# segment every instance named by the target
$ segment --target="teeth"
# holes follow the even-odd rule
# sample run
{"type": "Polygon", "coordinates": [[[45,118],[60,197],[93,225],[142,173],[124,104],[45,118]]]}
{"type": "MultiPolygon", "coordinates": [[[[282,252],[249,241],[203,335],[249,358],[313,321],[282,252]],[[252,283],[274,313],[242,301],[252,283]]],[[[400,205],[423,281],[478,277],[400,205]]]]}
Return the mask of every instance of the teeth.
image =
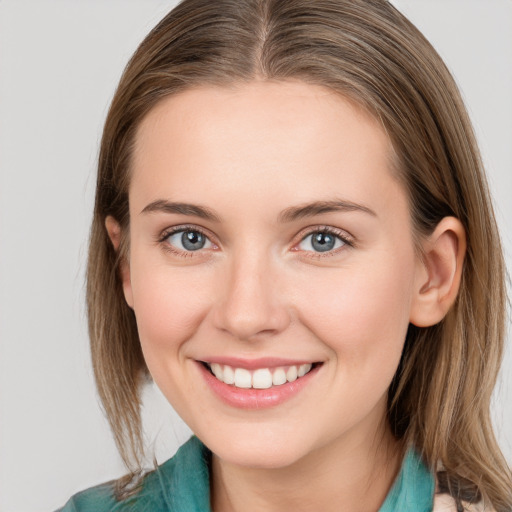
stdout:
{"type": "Polygon", "coordinates": [[[272,381],[273,385],[281,385],[287,382],[286,375],[286,373],[283,368],[279,368],[274,371],[274,372],[272,376],[272,381]]]}
{"type": "Polygon", "coordinates": [[[240,368],[236,368],[234,374],[234,383],[236,387],[243,388],[251,388],[252,383],[251,380],[251,375],[250,371],[240,368]]]}
{"type": "Polygon", "coordinates": [[[214,363],[211,365],[211,369],[213,373],[219,380],[223,380],[223,370],[220,364],[214,363]]]}
{"type": "Polygon", "coordinates": [[[224,381],[224,383],[229,384],[234,384],[235,382],[234,371],[231,367],[227,366],[224,366],[223,373],[223,378],[218,379],[224,381]]]}
{"type": "Polygon", "coordinates": [[[273,382],[272,375],[269,369],[258,369],[253,373],[252,380],[252,387],[258,389],[266,389],[271,387],[273,382]]]}
{"type": "Polygon", "coordinates": [[[287,380],[288,382],[292,382],[296,380],[297,378],[297,367],[295,366],[290,366],[286,373],[287,380]]]}
{"type": "Polygon", "coordinates": [[[295,365],[284,367],[280,367],[273,369],[265,368],[257,369],[252,372],[243,368],[234,368],[230,366],[213,363],[208,365],[217,379],[227,384],[240,388],[247,389],[251,388],[258,389],[267,389],[273,386],[278,386],[288,382],[292,382],[305,375],[312,369],[312,363],[303,364],[299,366],[295,365]]]}
{"type": "Polygon", "coordinates": [[[311,370],[312,366],[312,364],[308,363],[309,364],[304,364],[300,366],[297,373],[298,377],[302,377],[303,376],[311,370]]]}

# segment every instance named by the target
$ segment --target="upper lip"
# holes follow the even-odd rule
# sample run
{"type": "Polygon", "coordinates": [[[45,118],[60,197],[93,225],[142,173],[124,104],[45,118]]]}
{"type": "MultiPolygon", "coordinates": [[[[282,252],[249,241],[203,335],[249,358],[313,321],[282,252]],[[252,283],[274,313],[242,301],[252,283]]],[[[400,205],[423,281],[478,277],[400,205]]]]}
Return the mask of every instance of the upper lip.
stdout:
{"type": "Polygon", "coordinates": [[[292,359],[271,357],[267,357],[252,359],[248,359],[236,357],[225,357],[218,356],[214,357],[201,359],[202,362],[209,364],[214,364],[227,365],[236,368],[244,368],[250,370],[261,368],[273,368],[296,365],[299,366],[303,364],[312,364],[317,361],[309,359],[292,359]]]}

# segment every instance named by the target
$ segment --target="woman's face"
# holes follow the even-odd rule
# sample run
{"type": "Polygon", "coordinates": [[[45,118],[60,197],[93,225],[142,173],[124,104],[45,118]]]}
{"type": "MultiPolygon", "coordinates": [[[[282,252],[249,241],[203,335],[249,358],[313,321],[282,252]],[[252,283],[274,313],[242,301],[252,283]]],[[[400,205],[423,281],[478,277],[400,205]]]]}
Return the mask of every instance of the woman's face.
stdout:
{"type": "Polygon", "coordinates": [[[386,393],[398,365],[409,321],[419,265],[414,248],[406,193],[391,171],[391,144],[381,126],[365,112],[325,88],[297,82],[256,82],[231,88],[200,87],[165,99],[145,117],[137,134],[130,191],[130,252],[124,275],[125,297],[135,313],[146,364],[158,386],[190,427],[220,459],[247,466],[280,468],[325,450],[361,445],[374,437],[386,414],[386,393]]]}

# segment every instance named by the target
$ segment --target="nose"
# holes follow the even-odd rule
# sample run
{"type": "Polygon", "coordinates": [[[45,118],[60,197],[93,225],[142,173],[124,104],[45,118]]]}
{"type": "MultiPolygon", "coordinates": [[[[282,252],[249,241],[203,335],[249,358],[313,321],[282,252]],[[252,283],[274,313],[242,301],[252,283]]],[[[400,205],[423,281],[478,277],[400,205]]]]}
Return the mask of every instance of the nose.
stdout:
{"type": "Polygon", "coordinates": [[[213,318],[216,328],[229,333],[238,340],[249,341],[259,339],[263,336],[271,336],[283,331],[291,323],[290,312],[283,289],[280,285],[281,281],[278,269],[273,267],[268,256],[257,256],[253,254],[247,257],[242,255],[230,264],[226,279],[220,284],[219,299],[215,306],[213,318]]]}

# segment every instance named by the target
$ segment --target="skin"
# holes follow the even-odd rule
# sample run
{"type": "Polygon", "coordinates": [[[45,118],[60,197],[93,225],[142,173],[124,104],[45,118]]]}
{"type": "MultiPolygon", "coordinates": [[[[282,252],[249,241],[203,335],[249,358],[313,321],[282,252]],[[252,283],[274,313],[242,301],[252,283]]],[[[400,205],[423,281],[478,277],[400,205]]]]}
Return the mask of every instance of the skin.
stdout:
{"type": "MultiPolygon", "coordinates": [[[[126,300],[135,311],[143,353],[150,372],[167,399],[213,454],[212,505],[214,511],[332,510],[375,511],[380,507],[400,466],[401,451],[386,422],[387,391],[399,362],[408,324],[431,325],[442,318],[456,297],[465,246],[463,228],[455,218],[444,219],[430,238],[423,241],[423,259],[414,245],[408,201],[404,188],[390,169],[392,146],[384,130],[367,112],[324,88],[297,82],[255,82],[229,88],[199,87],[165,99],[148,114],[138,129],[129,194],[130,206],[129,256],[121,270],[126,300]],[[196,362],[216,357],[276,357],[323,363],[302,391],[278,406],[257,410],[243,410],[223,403],[204,382],[196,362]],[[341,201],[356,205],[362,209],[329,211],[285,221],[282,213],[315,201],[341,201]],[[189,203],[213,210],[217,219],[205,219],[197,215],[144,209],[157,200],[189,203]],[[203,249],[187,252],[179,244],[180,236],[168,237],[169,227],[200,229],[209,239],[203,249]],[[329,227],[340,237],[334,250],[316,253],[309,235],[329,227]]],[[[116,247],[121,233],[115,219],[107,218],[106,227],[116,247]]]]}

